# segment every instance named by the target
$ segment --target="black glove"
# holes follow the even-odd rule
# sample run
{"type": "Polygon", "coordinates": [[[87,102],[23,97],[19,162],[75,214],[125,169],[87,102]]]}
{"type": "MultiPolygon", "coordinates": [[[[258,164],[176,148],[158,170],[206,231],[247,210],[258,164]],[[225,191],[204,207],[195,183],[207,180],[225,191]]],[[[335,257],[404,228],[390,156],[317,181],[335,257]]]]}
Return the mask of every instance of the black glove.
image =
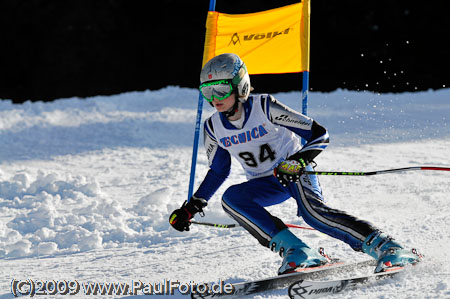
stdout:
{"type": "Polygon", "coordinates": [[[285,188],[292,182],[298,182],[300,179],[300,177],[305,170],[307,164],[304,159],[300,157],[299,152],[287,158],[284,162],[283,160],[274,170],[274,175],[285,188]]]}
{"type": "Polygon", "coordinates": [[[185,201],[181,207],[181,208],[174,210],[171,214],[169,218],[169,222],[172,226],[174,228],[179,231],[189,231],[189,226],[192,224],[189,220],[193,218],[195,214],[199,212],[201,216],[204,216],[203,209],[207,205],[207,201],[201,198],[197,198],[192,196],[189,201],[185,201]]]}

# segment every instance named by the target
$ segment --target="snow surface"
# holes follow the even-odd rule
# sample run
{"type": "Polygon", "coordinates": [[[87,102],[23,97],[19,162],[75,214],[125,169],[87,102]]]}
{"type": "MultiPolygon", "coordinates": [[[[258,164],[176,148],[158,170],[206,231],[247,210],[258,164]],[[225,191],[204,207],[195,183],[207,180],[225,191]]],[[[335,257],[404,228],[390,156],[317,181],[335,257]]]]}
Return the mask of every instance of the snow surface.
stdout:
{"type": "MultiPolygon", "coordinates": [[[[168,215],[187,198],[198,93],[195,89],[169,87],[156,91],[133,92],[112,96],[62,99],[47,103],[30,101],[16,106],[8,100],[0,100],[0,299],[11,298],[10,286],[12,279],[65,280],[108,282],[130,282],[139,280],[157,284],[167,279],[189,283],[216,282],[221,279],[231,283],[274,276],[281,260],[278,255],[263,247],[242,228],[222,229],[193,225],[190,232],[181,233],[169,228],[168,215]]],[[[423,165],[450,166],[450,88],[436,91],[395,94],[380,94],[340,90],[329,93],[310,92],[309,115],[329,129],[332,144],[317,158],[318,170],[365,171],[423,165]]],[[[328,204],[370,221],[393,236],[407,247],[416,247],[427,256],[424,263],[393,279],[333,297],[338,298],[450,298],[450,265],[448,255],[450,244],[450,172],[413,171],[367,177],[320,177],[328,204]]],[[[314,231],[295,229],[295,233],[312,246],[323,246],[331,256],[349,260],[364,260],[366,255],[351,250],[346,244],[314,231]]],[[[220,204],[220,195],[228,186],[246,180],[242,170],[234,160],[232,172],[227,181],[210,201],[204,218],[197,220],[221,223],[235,223],[223,211],[220,204]]],[[[289,200],[268,210],[289,223],[305,225],[295,214],[295,201],[289,200]]],[[[275,94],[278,99],[296,109],[300,107],[300,93],[292,92],[275,94]]],[[[208,163],[200,145],[196,176],[196,187],[206,173],[208,163]]],[[[287,298],[285,289],[260,294],[254,298],[287,298]]],[[[205,103],[203,118],[212,114],[214,110],[205,103]]],[[[361,273],[340,273],[336,276],[348,276],[361,273]]],[[[76,298],[88,297],[80,291],[76,298]]],[[[178,293],[171,297],[185,297],[178,293]]]]}

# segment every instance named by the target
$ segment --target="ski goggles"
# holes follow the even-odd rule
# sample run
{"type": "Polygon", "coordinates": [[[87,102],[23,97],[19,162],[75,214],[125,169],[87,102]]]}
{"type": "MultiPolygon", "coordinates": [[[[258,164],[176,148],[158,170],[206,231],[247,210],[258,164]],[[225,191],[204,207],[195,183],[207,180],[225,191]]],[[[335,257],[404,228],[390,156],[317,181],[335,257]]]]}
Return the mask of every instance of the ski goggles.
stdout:
{"type": "Polygon", "coordinates": [[[206,100],[206,101],[212,103],[214,97],[220,101],[223,100],[231,95],[233,91],[233,87],[232,82],[231,80],[217,80],[219,81],[214,81],[201,84],[199,88],[200,91],[202,95],[206,100]]]}

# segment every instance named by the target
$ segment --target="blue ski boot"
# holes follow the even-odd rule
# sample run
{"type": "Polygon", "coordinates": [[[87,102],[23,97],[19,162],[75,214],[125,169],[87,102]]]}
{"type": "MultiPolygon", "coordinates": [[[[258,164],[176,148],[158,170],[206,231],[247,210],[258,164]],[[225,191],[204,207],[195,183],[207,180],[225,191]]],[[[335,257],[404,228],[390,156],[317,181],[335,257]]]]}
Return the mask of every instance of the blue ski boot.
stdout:
{"type": "Polygon", "coordinates": [[[287,229],[284,229],[273,237],[269,245],[272,251],[278,252],[283,259],[282,264],[278,271],[278,275],[294,272],[298,268],[307,268],[320,266],[330,262],[330,259],[324,254],[312,249],[303,242],[287,229]]]}
{"type": "Polygon", "coordinates": [[[389,271],[390,268],[403,267],[409,264],[413,265],[419,262],[423,257],[416,249],[408,250],[405,249],[390,237],[379,231],[375,231],[367,237],[363,244],[362,248],[363,252],[368,254],[377,260],[377,265],[374,273],[389,271]]]}

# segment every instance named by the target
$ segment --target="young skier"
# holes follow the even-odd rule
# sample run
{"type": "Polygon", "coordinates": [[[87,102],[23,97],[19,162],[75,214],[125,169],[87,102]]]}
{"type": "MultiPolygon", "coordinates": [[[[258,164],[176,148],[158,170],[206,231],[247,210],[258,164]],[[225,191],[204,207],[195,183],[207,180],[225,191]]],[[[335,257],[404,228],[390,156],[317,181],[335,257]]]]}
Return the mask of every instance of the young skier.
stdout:
{"type": "Polygon", "coordinates": [[[344,212],[331,208],[324,204],[322,193],[317,176],[304,174],[304,170],[311,171],[313,159],[329,144],[328,131],[316,121],[289,108],[268,94],[250,95],[250,80],[244,62],[236,54],[223,54],[215,57],[205,64],[200,75],[200,93],[217,111],[204,122],[204,143],[210,168],[205,178],[193,196],[170,215],[169,222],[176,230],[188,232],[191,220],[196,213],[202,213],[208,201],[229,175],[232,155],[240,162],[249,181],[229,187],[222,196],[222,205],[225,211],[259,241],[263,245],[279,253],[283,258],[278,274],[291,273],[297,268],[317,267],[330,261],[325,254],[311,248],[291,232],[281,219],[271,215],[264,207],[281,203],[292,197],[296,200],[298,208],[297,215],[315,229],[349,244],[354,250],[365,252],[377,260],[376,272],[384,271],[391,267],[417,263],[421,257],[415,250],[406,250],[398,243],[368,222],[356,218],[344,212]],[[299,137],[303,138],[308,142],[302,147],[299,137]]]}

